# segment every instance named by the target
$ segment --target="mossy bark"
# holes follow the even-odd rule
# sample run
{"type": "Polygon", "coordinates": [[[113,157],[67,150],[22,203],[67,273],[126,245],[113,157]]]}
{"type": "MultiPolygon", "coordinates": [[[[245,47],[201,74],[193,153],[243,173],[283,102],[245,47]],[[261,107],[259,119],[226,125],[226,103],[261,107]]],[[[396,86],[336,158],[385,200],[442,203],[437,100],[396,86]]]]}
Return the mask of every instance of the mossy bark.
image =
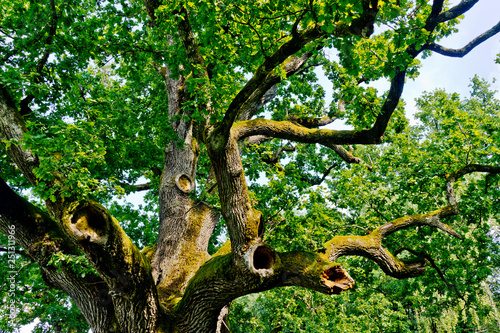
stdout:
{"type": "MultiPolygon", "coordinates": [[[[40,267],[47,283],[66,292],[77,304],[95,332],[214,332],[222,308],[238,296],[284,286],[300,286],[328,294],[336,294],[352,287],[354,282],[345,270],[333,261],[343,255],[359,255],[375,260],[387,274],[400,278],[422,275],[425,261],[403,262],[381,245],[384,237],[401,229],[416,226],[427,226],[441,229],[454,237],[459,235],[442,223],[442,219],[458,213],[452,184],[465,173],[477,171],[500,172],[496,169],[477,167],[462,170],[447,177],[448,206],[427,214],[404,217],[390,222],[364,236],[338,236],[325,243],[323,252],[301,252],[279,253],[262,241],[263,227],[262,213],[254,208],[249,195],[238,145],[241,139],[259,135],[327,146],[346,144],[376,144],[381,142],[389,121],[400,100],[406,73],[404,67],[395,71],[388,94],[372,127],[366,130],[336,131],[313,128],[309,122],[300,120],[276,121],[251,118],[257,106],[271,87],[282,79],[275,73],[283,68],[286,78],[302,68],[313,53],[299,51],[307,44],[327,35],[318,21],[299,31],[300,18],[285,41],[257,67],[256,72],[229,104],[220,122],[211,108],[208,73],[194,34],[190,27],[188,10],[180,4],[173,15],[179,20],[177,33],[184,48],[188,65],[197,70],[179,69],[180,75],[176,79],[169,68],[155,66],[164,79],[172,127],[179,139],[165,148],[164,166],[159,188],[160,225],[157,243],[142,252],[134,245],[114,218],[100,205],[92,201],[58,197],[52,202],[47,202],[51,217],[21,198],[0,179],[0,231],[7,233],[11,225],[16,227],[16,240],[40,267]],[[230,240],[217,254],[210,257],[206,251],[209,238],[220,215],[204,203],[193,198],[200,142],[206,146],[217,182],[222,214],[227,224],[230,240]],[[97,275],[84,278],[68,267],[60,271],[48,264],[51,255],[58,252],[69,254],[84,254],[96,269],[97,275]],[[186,88],[189,78],[194,78],[205,100],[186,88]],[[183,106],[189,101],[194,103],[202,119],[193,120],[194,110],[183,106]]],[[[17,143],[27,130],[16,104],[4,86],[0,85],[0,139],[10,157],[32,185],[42,181],[35,177],[34,169],[38,166],[37,156],[17,143]]],[[[367,37],[371,32],[378,9],[377,1],[361,1],[362,13],[348,25],[339,21],[331,35],[335,37],[352,35],[367,37]]],[[[443,1],[434,1],[439,10],[433,9],[424,27],[431,33],[440,20],[443,1]]],[[[145,6],[154,27],[159,1],[145,0],[145,6]]],[[[418,55],[416,44],[411,44],[405,52],[410,61],[418,55]]],[[[342,151],[345,159],[353,159],[342,151]]]]}

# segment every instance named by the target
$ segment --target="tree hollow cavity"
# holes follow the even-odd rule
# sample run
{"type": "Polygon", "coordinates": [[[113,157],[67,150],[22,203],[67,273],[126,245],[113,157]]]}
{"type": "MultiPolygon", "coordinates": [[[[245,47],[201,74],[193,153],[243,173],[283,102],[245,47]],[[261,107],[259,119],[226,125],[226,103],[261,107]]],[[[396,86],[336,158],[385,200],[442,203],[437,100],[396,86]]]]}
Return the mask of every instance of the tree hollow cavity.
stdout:
{"type": "Polygon", "coordinates": [[[329,288],[329,294],[338,294],[341,292],[351,288],[354,286],[354,282],[350,276],[348,275],[346,271],[339,266],[335,266],[327,269],[322,273],[322,278],[323,284],[329,288]]]}
{"type": "Polygon", "coordinates": [[[104,232],[106,225],[106,221],[101,212],[95,208],[89,205],[83,207],[75,213],[70,221],[73,224],[77,224],[81,226],[85,226],[90,229],[95,231],[104,232]]]}
{"type": "Polygon", "coordinates": [[[108,233],[108,226],[110,221],[105,211],[101,210],[99,206],[88,202],[82,202],[73,210],[73,214],[69,218],[69,229],[77,239],[89,241],[95,243],[103,244],[107,242],[108,238],[107,231],[108,233]]]}
{"type": "Polygon", "coordinates": [[[182,173],[175,175],[175,183],[177,187],[180,191],[184,193],[188,193],[193,190],[195,186],[193,185],[195,184],[193,180],[189,175],[182,173]]]}
{"type": "Polygon", "coordinates": [[[272,249],[267,246],[258,246],[255,250],[253,254],[253,263],[254,269],[258,270],[265,269],[270,269],[274,266],[275,256],[274,251],[272,251],[272,249]]]}

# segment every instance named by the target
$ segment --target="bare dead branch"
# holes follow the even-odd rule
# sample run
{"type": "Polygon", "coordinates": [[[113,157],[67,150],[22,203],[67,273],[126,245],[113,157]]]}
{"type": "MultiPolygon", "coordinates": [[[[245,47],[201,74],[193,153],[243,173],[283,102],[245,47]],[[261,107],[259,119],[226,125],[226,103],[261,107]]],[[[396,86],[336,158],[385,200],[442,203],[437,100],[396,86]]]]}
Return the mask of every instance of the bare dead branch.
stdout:
{"type": "Polygon", "coordinates": [[[295,147],[291,146],[285,146],[278,148],[273,154],[273,155],[269,157],[263,157],[262,160],[266,163],[271,164],[275,164],[279,162],[279,160],[281,153],[285,151],[287,152],[291,152],[295,151],[295,147]]]}
{"type": "Polygon", "coordinates": [[[354,163],[355,164],[360,164],[364,165],[367,169],[371,171],[373,169],[373,165],[370,165],[365,162],[360,158],[353,155],[352,152],[348,151],[343,147],[340,145],[324,145],[327,147],[333,150],[346,162],[350,164],[354,163]]]}
{"type": "Polygon", "coordinates": [[[120,182],[119,185],[124,188],[126,192],[137,192],[149,190],[151,189],[151,184],[150,182],[141,184],[131,184],[120,182]]]}
{"type": "Polygon", "coordinates": [[[463,14],[473,7],[475,4],[479,2],[479,0],[462,0],[459,4],[444,12],[440,13],[437,19],[438,23],[440,23],[448,21],[454,19],[463,14]]]}
{"type": "Polygon", "coordinates": [[[471,41],[465,46],[459,49],[450,49],[434,43],[427,44],[422,47],[424,49],[430,50],[445,56],[454,57],[458,57],[460,58],[466,55],[476,47],[488,39],[500,32],[500,21],[497,24],[487,31],[477,37],[471,41]]]}
{"type": "Polygon", "coordinates": [[[450,206],[454,208],[458,214],[458,208],[456,199],[453,187],[454,183],[460,178],[468,174],[475,172],[485,172],[489,174],[500,174],[500,167],[496,166],[492,166],[475,164],[470,164],[446,176],[446,188],[447,200],[450,206]]]}

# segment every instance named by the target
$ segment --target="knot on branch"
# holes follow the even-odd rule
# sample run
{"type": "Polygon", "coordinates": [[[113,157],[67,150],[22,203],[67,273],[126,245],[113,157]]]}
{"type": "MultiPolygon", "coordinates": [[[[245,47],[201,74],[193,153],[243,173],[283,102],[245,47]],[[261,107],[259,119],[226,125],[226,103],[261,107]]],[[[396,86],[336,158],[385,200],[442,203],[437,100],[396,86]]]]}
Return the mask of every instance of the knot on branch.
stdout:
{"type": "Polygon", "coordinates": [[[102,245],[106,243],[108,239],[108,232],[112,217],[107,212],[105,208],[94,202],[90,201],[81,201],[73,204],[68,208],[63,218],[64,221],[67,228],[73,237],[80,241],[86,241],[102,245]]]}

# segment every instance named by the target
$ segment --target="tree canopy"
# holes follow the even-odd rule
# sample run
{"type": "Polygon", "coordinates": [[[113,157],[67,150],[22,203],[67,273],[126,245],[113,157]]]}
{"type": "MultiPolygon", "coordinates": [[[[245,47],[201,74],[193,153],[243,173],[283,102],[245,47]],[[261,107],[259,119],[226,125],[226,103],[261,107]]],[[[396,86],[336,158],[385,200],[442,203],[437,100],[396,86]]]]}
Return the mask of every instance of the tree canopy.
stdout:
{"type": "Polygon", "coordinates": [[[445,48],[445,38],[459,31],[460,20],[480,0],[463,0],[453,5],[441,0],[229,1],[85,0],[78,3],[65,0],[17,0],[0,2],[0,248],[2,281],[1,330],[9,332],[38,318],[37,332],[165,332],[284,331],[389,332],[499,330],[500,318],[495,307],[498,287],[492,279],[498,272],[497,228],[500,211],[500,104],[486,81],[473,77],[469,97],[444,90],[429,91],[419,99],[415,124],[410,124],[402,95],[406,80],[417,79],[422,58],[433,56],[462,57],[500,31],[500,22],[459,49],[445,48]],[[122,199],[135,193],[145,193],[144,202],[137,206],[122,199]],[[379,91],[371,84],[382,79],[391,83],[388,91],[379,91]],[[321,87],[320,72],[334,85],[331,92],[321,87]],[[338,123],[350,126],[339,131],[338,123]]]}

